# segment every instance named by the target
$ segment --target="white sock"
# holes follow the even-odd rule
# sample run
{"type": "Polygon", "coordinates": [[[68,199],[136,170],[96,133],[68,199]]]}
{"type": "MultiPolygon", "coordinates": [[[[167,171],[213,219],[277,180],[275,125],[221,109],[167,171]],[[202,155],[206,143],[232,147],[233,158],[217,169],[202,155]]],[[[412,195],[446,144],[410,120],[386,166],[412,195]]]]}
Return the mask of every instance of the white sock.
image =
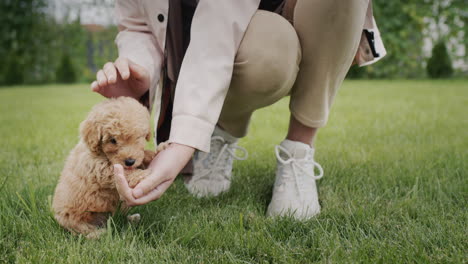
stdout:
{"type": "Polygon", "coordinates": [[[300,159],[305,158],[306,154],[311,151],[312,151],[312,155],[313,154],[315,150],[309,145],[298,141],[294,141],[286,139],[279,144],[283,147],[290,152],[293,158],[300,159]]]}

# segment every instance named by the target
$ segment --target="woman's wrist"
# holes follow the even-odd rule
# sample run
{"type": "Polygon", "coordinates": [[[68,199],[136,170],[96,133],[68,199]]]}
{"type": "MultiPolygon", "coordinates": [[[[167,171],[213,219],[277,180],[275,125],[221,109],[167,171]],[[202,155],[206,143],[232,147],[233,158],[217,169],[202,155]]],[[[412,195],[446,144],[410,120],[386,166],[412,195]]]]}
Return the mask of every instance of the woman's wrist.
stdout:
{"type": "Polygon", "coordinates": [[[160,167],[165,167],[163,168],[170,170],[168,171],[161,171],[162,175],[167,173],[171,174],[169,171],[177,171],[176,175],[183,169],[186,164],[190,159],[195,151],[193,147],[177,143],[170,143],[168,147],[164,150],[159,153],[154,160],[150,163],[149,168],[153,170],[154,169],[160,169],[160,167]],[[162,159],[170,162],[172,166],[160,166],[163,164],[159,164],[158,160],[162,158],[162,159]]]}
{"type": "Polygon", "coordinates": [[[157,154],[149,166],[151,174],[140,182],[133,190],[123,190],[132,193],[131,197],[126,202],[131,205],[141,205],[160,198],[163,193],[167,190],[181,170],[183,169],[185,165],[190,159],[195,150],[194,148],[188,146],[175,143],[172,143],[165,149],[157,154]]]}

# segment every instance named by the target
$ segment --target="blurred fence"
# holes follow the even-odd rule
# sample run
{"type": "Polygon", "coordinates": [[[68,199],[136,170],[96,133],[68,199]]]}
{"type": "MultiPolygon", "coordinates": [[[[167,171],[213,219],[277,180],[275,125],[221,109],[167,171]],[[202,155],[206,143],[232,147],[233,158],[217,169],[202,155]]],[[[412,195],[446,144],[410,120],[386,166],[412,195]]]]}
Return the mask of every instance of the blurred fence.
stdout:
{"type": "MultiPolygon", "coordinates": [[[[91,7],[95,9],[109,8],[113,3],[107,0],[70,1],[62,0],[1,0],[0,5],[0,58],[4,59],[0,66],[0,85],[29,83],[74,82],[88,82],[93,80],[95,73],[105,62],[115,60],[118,52],[113,42],[118,30],[114,24],[101,25],[82,21],[82,14],[91,7]],[[62,3],[62,10],[57,16],[57,3],[62,3]],[[76,14],[71,16],[66,14],[76,14]]],[[[433,44],[438,43],[446,48],[445,55],[441,53],[430,62],[447,67],[455,66],[455,75],[467,76],[468,13],[465,0],[373,0],[374,11],[388,54],[386,58],[374,65],[361,68],[353,67],[348,74],[348,78],[427,78],[427,63],[430,58],[433,44]]]]}

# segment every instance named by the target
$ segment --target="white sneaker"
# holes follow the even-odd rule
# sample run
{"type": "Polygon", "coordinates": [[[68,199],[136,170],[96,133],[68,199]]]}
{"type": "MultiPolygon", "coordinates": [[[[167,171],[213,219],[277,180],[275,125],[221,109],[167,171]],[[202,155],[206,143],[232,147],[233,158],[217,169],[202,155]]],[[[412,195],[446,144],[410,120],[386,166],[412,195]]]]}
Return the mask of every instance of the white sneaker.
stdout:
{"type": "Polygon", "coordinates": [[[275,147],[276,156],[278,161],[277,166],[276,178],[273,190],[272,199],[267,211],[267,216],[279,216],[290,215],[300,220],[305,220],[317,215],[320,211],[316,183],[315,181],[323,176],[323,168],[313,159],[315,150],[308,145],[303,143],[289,140],[285,140],[280,144],[275,147]],[[318,168],[320,174],[316,176],[314,174],[314,167],[318,168]]]}
{"type": "Polygon", "coordinates": [[[247,151],[243,148],[236,145],[238,139],[217,127],[216,126],[211,140],[210,153],[196,151],[192,160],[193,162],[193,176],[184,184],[189,191],[189,192],[198,197],[212,196],[216,196],[223,192],[227,191],[230,187],[231,181],[232,167],[234,159],[239,160],[243,160],[247,159],[248,155],[247,151]],[[240,157],[236,155],[236,150],[240,150],[244,155],[240,157]]]}

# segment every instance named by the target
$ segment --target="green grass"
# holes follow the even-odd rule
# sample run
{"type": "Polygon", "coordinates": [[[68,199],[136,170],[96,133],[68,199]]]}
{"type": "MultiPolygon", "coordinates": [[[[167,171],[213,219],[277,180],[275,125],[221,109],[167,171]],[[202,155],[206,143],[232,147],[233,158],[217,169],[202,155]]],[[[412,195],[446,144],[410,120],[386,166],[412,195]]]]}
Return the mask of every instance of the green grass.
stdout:
{"type": "Polygon", "coordinates": [[[313,262],[358,263],[466,263],[468,259],[467,207],[468,197],[467,163],[468,157],[468,83],[464,81],[346,81],[337,97],[328,126],[319,132],[316,159],[325,169],[325,177],[318,182],[322,213],[316,218],[306,222],[298,222],[288,218],[270,219],[264,216],[271,194],[275,167],[274,146],[283,139],[287,126],[287,99],[255,113],[249,136],[239,143],[250,151],[250,159],[235,164],[232,190],[216,198],[198,199],[190,196],[179,178],[160,200],[132,210],[142,214],[142,222],[135,226],[126,222],[123,216],[115,216],[107,223],[111,231],[98,242],[71,235],[60,228],[53,219],[49,210],[49,202],[67,154],[78,140],[78,126],[92,105],[101,100],[84,85],[0,88],[0,262],[39,263],[96,263],[100,262],[153,263],[169,262],[182,263],[308,263],[313,262]]]}

